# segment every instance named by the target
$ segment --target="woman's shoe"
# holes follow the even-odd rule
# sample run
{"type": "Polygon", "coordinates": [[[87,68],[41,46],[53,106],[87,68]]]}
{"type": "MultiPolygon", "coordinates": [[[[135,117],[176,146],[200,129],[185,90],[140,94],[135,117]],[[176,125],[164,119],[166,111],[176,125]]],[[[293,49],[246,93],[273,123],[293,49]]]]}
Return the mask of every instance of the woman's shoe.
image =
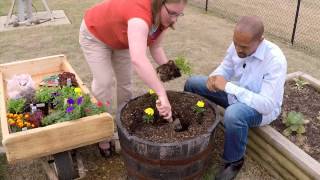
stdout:
{"type": "Polygon", "coordinates": [[[107,159],[111,157],[114,153],[115,152],[115,148],[114,143],[113,144],[110,140],[109,142],[101,142],[97,144],[98,146],[99,151],[101,156],[107,159]]]}

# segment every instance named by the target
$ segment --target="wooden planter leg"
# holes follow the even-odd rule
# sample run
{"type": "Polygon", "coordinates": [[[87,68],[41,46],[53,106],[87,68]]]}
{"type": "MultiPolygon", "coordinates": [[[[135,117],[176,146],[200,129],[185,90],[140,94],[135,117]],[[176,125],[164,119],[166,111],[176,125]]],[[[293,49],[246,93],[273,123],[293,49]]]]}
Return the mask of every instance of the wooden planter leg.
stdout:
{"type": "Polygon", "coordinates": [[[86,167],[84,167],[82,159],[80,155],[78,154],[80,153],[76,153],[76,161],[78,169],[79,178],[76,179],[81,179],[85,177],[86,176],[86,172],[88,170],[84,168],[86,167]]]}
{"type": "Polygon", "coordinates": [[[73,161],[71,155],[69,151],[65,151],[65,152],[58,153],[53,155],[54,159],[54,161],[56,172],[58,176],[59,180],[70,180],[74,178],[74,171],[73,161]]]}
{"type": "Polygon", "coordinates": [[[41,160],[40,161],[42,166],[46,173],[49,180],[58,180],[58,178],[53,168],[49,165],[48,160],[47,158],[41,158],[41,160]]]}

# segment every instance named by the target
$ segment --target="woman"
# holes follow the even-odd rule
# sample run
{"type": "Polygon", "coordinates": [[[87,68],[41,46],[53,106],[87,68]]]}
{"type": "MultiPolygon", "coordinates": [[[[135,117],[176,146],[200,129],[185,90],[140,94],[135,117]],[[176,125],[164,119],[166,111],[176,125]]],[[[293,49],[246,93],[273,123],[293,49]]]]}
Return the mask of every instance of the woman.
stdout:
{"type": "MultiPolygon", "coordinates": [[[[92,88],[92,92],[95,97],[102,102],[106,102],[111,100],[112,95],[111,91],[113,82],[113,76],[114,74],[117,82],[117,104],[118,106],[129,101],[132,95],[131,90],[131,86],[132,66],[140,78],[152,89],[157,93],[159,102],[157,108],[161,116],[169,120],[172,114],[170,104],[164,87],[158,77],[152,65],[147,56],[147,46],[153,58],[159,65],[167,63],[168,59],[165,54],[160,44],[168,27],[172,27],[177,22],[177,18],[183,15],[183,11],[188,0],[107,0],[98,4],[86,11],[80,30],[79,42],[84,53],[85,58],[88,63],[93,75],[92,88]]],[[[99,146],[101,154],[106,157],[111,153],[108,150],[110,144],[105,142],[100,142],[99,146]]]]}

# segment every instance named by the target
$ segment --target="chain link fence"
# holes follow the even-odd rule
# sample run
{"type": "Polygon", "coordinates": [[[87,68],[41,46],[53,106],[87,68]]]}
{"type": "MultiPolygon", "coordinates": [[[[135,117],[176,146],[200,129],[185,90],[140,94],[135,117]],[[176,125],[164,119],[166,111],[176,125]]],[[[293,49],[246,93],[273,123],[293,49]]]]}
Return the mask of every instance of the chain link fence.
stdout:
{"type": "MultiPolygon", "coordinates": [[[[315,55],[320,56],[320,0],[253,0],[208,0],[207,9],[214,14],[235,22],[240,16],[249,15],[255,15],[261,17],[265,26],[265,32],[282,40],[289,43],[293,42],[293,46],[315,55]],[[295,35],[293,36],[295,18],[298,12],[295,35]],[[300,8],[297,12],[298,1],[300,1],[300,8]]],[[[205,9],[206,7],[206,0],[190,0],[189,3],[198,7],[205,9]]]]}

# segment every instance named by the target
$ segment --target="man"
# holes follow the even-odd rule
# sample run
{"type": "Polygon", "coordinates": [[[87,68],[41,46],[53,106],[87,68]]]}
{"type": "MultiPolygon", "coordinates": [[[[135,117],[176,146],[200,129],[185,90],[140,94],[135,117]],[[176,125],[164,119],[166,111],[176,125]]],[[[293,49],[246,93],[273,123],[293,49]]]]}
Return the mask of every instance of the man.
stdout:
{"type": "Polygon", "coordinates": [[[223,155],[224,165],[216,176],[216,179],[234,179],[244,163],[244,157],[248,136],[248,129],[252,127],[256,127],[271,123],[280,114],[284,90],[284,86],[287,69],[287,63],[284,55],[278,46],[264,39],[263,35],[264,27],[260,18],[253,16],[244,16],[238,22],[234,30],[233,43],[229,46],[226,56],[218,68],[207,77],[203,76],[193,76],[187,80],[184,90],[190,92],[196,93],[203,96],[221,106],[225,108],[224,121],[225,133],[224,150],[223,155]]]}

